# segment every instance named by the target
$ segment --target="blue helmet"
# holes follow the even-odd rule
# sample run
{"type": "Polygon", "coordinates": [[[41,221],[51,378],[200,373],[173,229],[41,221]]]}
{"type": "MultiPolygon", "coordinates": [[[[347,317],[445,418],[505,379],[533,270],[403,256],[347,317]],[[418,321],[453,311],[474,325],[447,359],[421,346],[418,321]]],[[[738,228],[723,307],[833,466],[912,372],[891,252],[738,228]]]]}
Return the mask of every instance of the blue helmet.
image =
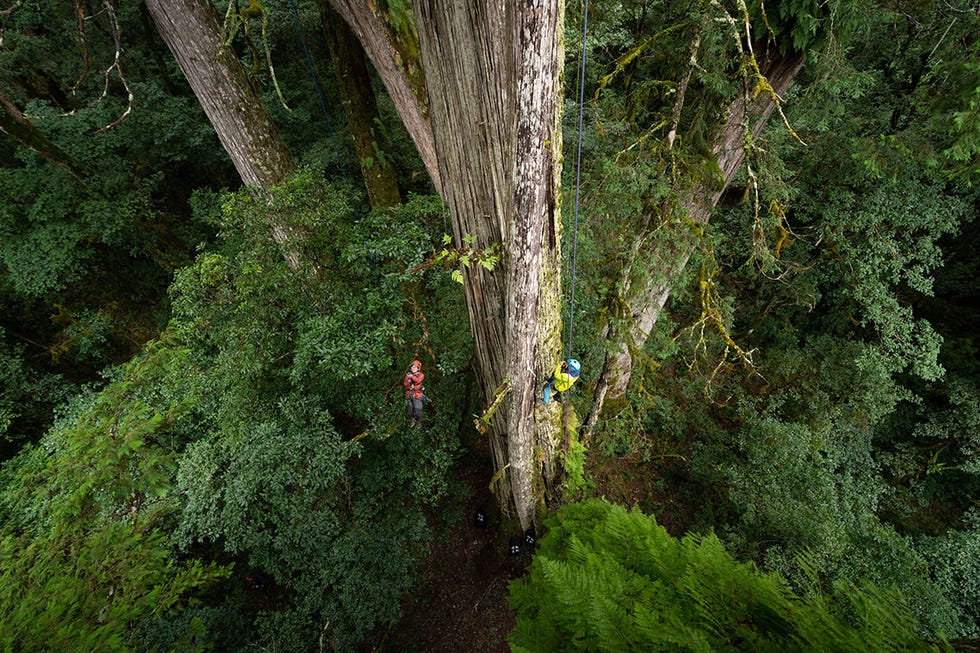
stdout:
{"type": "Polygon", "coordinates": [[[569,359],[568,364],[569,372],[571,376],[575,377],[579,376],[581,366],[578,360],[574,359],[569,359]]]}

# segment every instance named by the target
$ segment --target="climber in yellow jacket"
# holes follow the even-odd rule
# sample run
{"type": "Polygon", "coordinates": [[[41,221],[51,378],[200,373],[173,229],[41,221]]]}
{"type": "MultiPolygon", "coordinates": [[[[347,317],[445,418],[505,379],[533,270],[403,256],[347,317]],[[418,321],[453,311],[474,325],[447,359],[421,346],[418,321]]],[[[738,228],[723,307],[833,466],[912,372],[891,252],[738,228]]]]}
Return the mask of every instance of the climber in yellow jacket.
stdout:
{"type": "Polygon", "coordinates": [[[581,366],[579,362],[575,359],[568,359],[567,361],[563,360],[557,365],[549,381],[543,388],[543,403],[549,403],[553,393],[556,401],[561,399],[561,393],[567,391],[575,382],[579,378],[581,366]]]}

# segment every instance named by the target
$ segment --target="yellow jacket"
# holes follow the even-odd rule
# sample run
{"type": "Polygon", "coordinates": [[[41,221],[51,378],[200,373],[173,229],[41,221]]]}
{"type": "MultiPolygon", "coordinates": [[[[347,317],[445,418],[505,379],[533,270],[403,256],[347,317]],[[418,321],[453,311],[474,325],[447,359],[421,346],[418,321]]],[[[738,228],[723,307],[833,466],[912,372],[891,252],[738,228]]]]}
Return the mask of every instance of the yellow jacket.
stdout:
{"type": "Polygon", "coordinates": [[[553,373],[554,380],[553,387],[558,392],[566,392],[574,383],[578,377],[570,375],[569,373],[562,370],[562,363],[559,363],[556,367],[553,373]]]}

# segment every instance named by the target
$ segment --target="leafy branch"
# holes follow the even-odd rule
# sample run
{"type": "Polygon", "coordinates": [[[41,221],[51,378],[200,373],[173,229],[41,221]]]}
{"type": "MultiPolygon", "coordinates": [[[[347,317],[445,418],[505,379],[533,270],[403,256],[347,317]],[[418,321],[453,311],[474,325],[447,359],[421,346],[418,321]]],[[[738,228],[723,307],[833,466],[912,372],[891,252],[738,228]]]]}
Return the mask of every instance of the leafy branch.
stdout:
{"type": "Polygon", "coordinates": [[[452,244],[452,236],[444,235],[442,241],[442,247],[422,263],[411,269],[410,273],[415,273],[437,265],[457,268],[451,272],[451,278],[458,283],[463,284],[463,274],[459,266],[467,268],[477,265],[488,271],[494,270],[501,258],[501,248],[499,243],[494,243],[487,247],[483,248],[476,247],[476,236],[468,235],[463,236],[464,246],[455,248],[452,244]]]}

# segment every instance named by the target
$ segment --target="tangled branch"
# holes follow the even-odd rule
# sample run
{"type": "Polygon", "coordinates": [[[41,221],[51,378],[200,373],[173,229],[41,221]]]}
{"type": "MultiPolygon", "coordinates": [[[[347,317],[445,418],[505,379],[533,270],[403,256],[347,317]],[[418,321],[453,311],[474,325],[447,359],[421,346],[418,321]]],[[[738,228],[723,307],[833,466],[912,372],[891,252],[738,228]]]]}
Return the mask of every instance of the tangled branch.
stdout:
{"type": "Polygon", "coordinates": [[[267,35],[268,19],[268,12],[260,0],[249,0],[248,6],[242,9],[239,8],[237,0],[232,0],[228,6],[222,28],[224,47],[230,47],[241,27],[244,43],[251,54],[253,63],[252,74],[257,73],[260,59],[257,49],[252,39],[249,20],[253,18],[261,18],[261,37],[265,61],[278,99],[283,108],[290,111],[280,87],[273,63],[267,35]]]}
{"type": "MultiPolygon", "coordinates": [[[[101,134],[123,122],[132,113],[134,106],[134,95],[125,76],[122,65],[122,30],[112,0],[102,0],[102,10],[95,14],[87,15],[80,0],[75,0],[75,14],[77,25],[77,31],[82,54],[83,66],[79,77],[70,89],[72,97],[76,97],[79,89],[88,77],[91,67],[88,44],[86,37],[86,23],[95,19],[104,14],[109,19],[109,29],[114,45],[114,54],[112,63],[103,71],[103,89],[99,97],[90,104],[90,108],[95,107],[107,97],[114,74],[125,90],[127,98],[127,106],[120,116],[108,124],[96,130],[94,134],[101,134]]],[[[50,117],[61,118],[76,115],[77,111],[74,107],[68,112],[46,116],[34,115],[26,116],[33,119],[50,117]]],[[[11,11],[18,6],[20,3],[6,11],[11,11]]]]}
{"type": "Polygon", "coordinates": [[[127,82],[121,64],[122,47],[121,42],[121,30],[116,12],[110,0],[103,0],[103,6],[110,20],[112,36],[115,48],[113,63],[103,72],[104,80],[103,91],[96,103],[102,100],[107,96],[110,82],[110,75],[114,69],[127,94],[127,106],[124,112],[114,121],[96,131],[96,134],[103,133],[119,124],[132,113],[134,95],[127,82]]]}
{"type": "Polygon", "coordinates": [[[698,321],[683,330],[675,339],[687,332],[698,337],[694,347],[694,356],[687,366],[692,371],[697,370],[699,358],[708,358],[709,329],[720,335],[725,345],[724,351],[708,377],[707,383],[709,387],[718,374],[729,362],[732,357],[742,362],[752,375],[764,379],[753,359],[754,350],[744,350],[734,339],[725,323],[720,307],[720,303],[714,280],[706,265],[702,265],[699,276],[701,315],[698,321]]]}

